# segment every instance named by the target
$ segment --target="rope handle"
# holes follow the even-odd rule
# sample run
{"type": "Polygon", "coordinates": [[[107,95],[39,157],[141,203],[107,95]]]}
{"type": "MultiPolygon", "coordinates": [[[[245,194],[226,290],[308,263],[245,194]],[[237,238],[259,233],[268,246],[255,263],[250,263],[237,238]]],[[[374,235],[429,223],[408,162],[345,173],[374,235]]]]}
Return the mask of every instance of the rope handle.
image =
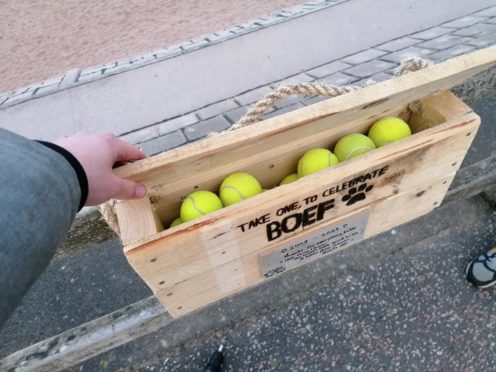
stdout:
{"type": "MultiPolygon", "coordinates": [[[[230,127],[227,131],[235,130],[252,124],[260,120],[264,113],[276,103],[292,95],[307,97],[321,96],[334,97],[347,93],[361,89],[361,86],[342,86],[328,85],[320,83],[296,83],[280,87],[269,93],[263,98],[254,104],[242,118],[230,127]]],[[[403,75],[407,73],[420,70],[433,64],[431,62],[419,57],[412,57],[404,60],[394,72],[395,76],[403,75]]],[[[365,86],[375,83],[370,79],[365,86]]]]}
{"type": "MultiPolygon", "coordinates": [[[[359,86],[336,86],[317,83],[297,83],[286,86],[280,87],[269,93],[250,108],[246,114],[236,123],[231,126],[227,131],[229,131],[248,126],[260,120],[265,112],[276,103],[292,95],[298,95],[306,97],[321,96],[334,97],[363,88],[359,86]]],[[[403,61],[393,74],[396,76],[403,75],[407,73],[417,71],[433,64],[432,62],[418,57],[412,57],[403,61]]],[[[116,201],[111,200],[99,206],[102,217],[112,229],[119,235],[120,233],[115,207],[116,201]]],[[[219,133],[212,133],[208,136],[221,134],[219,133]]],[[[375,82],[370,80],[365,85],[375,82]]]]}
{"type": "Polygon", "coordinates": [[[341,86],[327,85],[319,83],[296,83],[280,87],[269,93],[262,99],[257,102],[239,121],[232,126],[229,130],[233,130],[250,125],[260,120],[264,113],[276,103],[292,95],[307,97],[321,96],[334,97],[360,89],[362,87],[356,86],[341,86]]]}

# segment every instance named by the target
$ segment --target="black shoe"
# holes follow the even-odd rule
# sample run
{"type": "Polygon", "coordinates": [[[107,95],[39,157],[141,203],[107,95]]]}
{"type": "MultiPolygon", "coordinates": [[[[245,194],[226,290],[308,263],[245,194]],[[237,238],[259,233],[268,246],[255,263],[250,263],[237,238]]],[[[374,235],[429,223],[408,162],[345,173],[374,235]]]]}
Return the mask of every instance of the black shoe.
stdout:
{"type": "Polygon", "coordinates": [[[477,287],[480,288],[486,288],[495,284],[496,284],[496,248],[494,248],[489,251],[472,260],[468,265],[466,269],[466,276],[467,280],[477,287]]]}

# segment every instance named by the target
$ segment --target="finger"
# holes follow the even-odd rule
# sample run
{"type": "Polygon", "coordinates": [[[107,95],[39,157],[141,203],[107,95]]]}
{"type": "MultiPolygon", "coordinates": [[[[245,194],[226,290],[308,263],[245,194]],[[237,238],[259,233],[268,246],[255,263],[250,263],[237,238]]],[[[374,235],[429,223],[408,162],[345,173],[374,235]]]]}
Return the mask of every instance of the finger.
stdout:
{"type": "Polygon", "coordinates": [[[111,189],[113,190],[111,198],[119,199],[123,200],[132,199],[138,199],[144,197],[146,194],[146,189],[144,185],[128,180],[123,179],[115,175],[112,179],[112,185],[111,189]]]}
{"type": "Polygon", "coordinates": [[[117,138],[113,144],[116,157],[113,161],[128,161],[144,159],[146,156],[141,150],[134,146],[117,138]]]}

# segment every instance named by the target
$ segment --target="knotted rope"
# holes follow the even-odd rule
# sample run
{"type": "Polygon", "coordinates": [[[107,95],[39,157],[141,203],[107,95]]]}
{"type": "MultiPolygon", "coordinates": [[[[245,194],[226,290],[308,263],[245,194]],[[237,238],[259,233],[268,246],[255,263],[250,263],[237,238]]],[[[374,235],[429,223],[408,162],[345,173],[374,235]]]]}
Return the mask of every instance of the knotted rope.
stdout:
{"type": "MultiPolygon", "coordinates": [[[[218,133],[210,133],[209,136],[214,136],[244,127],[248,126],[260,120],[264,113],[276,103],[292,95],[307,97],[323,96],[328,97],[335,97],[361,89],[364,86],[341,86],[329,85],[318,83],[296,83],[280,87],[269,93],[263,98],[254,104],[241,119],[224,132],[218,133]]],[[[404,60],[394,72],[395,76],[404,75],[411,72],[417,71],[432,65],[432,62],[418,57],[412,57],[404,60]]],[[[103,218],[108,224],[118,235],[120,234],[118,222],[115,210],[116,201],[112,200],[101,205],[100,210],[103,218]]],[[[418,106],[413,103],[410,106],[413,111],[418,111],[418,106]]],[[[363,85],[366,86],[375,83],[374,81],[370,80],[363,85]]]]}
{"type": "MultiPolygon", "coordinates": [[[[316,83],[297,83],[286,86],[280,87],[269,93],[262,99],[257,102],[239,121],[231,126],[227,131],[235,130],[247,126],[256,122],[261,118],[264,113],[276,103],[289,96],[294,95],[309,97],[319,96],[334,97],[347,93],[361,89],[363,86],[339,86],[316,83]]],[[[397,76],[402,75],[422,69],[432,65],[430,61],[417,57],[413,57],[403,61],[399,67],[395,70],[394,75],[397,76]]],[[[368,80],[364,86],[376,83],[372,80],[368,80]]]]}

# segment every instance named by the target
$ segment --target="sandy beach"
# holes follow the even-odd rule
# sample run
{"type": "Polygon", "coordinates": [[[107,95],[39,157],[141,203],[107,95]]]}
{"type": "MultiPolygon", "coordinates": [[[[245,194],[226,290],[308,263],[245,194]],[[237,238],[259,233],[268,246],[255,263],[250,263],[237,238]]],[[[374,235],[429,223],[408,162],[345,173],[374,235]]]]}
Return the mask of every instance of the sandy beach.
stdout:
{"type": "Polygon", "coordinates": [[[0,67],[0,92],[6,92],[62,74],[72,68],[83,68],[101,64],[159,49],[204,34],[214,32],[275,11],[302,3],[302,0],[270,0],[266,1],[218,0],[191,0],[185,1],[163,0],[89,0],[83,1],[73,0],[53,1],[31,0],[0,0],[0,53],[2,60],[0,67]]]}

